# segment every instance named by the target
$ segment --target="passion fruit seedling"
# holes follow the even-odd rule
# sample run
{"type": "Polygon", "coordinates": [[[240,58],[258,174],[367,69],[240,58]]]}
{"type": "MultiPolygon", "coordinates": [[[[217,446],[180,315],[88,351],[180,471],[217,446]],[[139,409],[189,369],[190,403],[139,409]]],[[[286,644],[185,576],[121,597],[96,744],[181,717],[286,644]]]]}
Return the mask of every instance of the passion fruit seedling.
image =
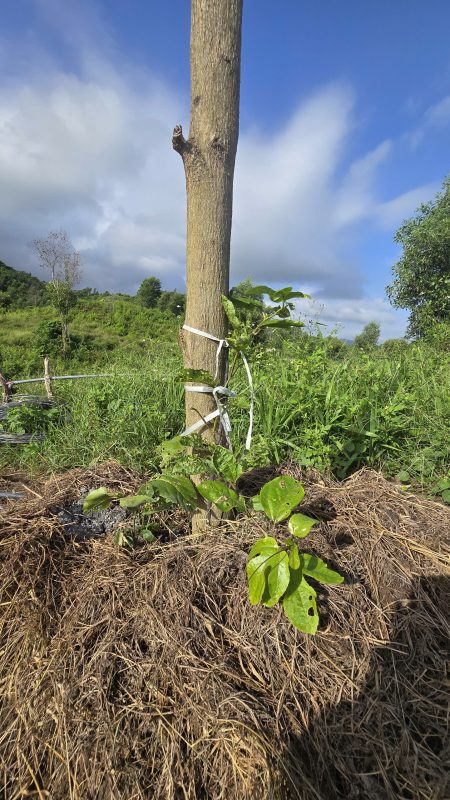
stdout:
{"type": "Polygon", "coordinates": [[[334,585],[342,583],[344,579],[339,573],[329,568],[325,562],[317,556],[299,550],[298,540],[306,537],[317,521],[301,513],[292,513],[304,498],[304,488],[300,482],[289,476],[280,476],[265,484],[258,495],[251,500],[255,510],[264,512],[274,526],[274,534],[277,530],[275,526],[279,523],[287,520],[287,531],[290,535],[280,545],[274,536],[266,536],[257,540],[250,550],[246,567],[250,602],[254,605],[261,604],[269,608],[280,602],[287,617],[300,631],[315,635],[319,622],[319,618],[316,602],[316,590],[307,582],[305,575],[324,584],[334,585]]]}
{"type": "MultiPolygon", "coordinates": [[[[274,536],[266,536],[257,540],[250,550],[246,567],[250,602],[254,605],[261,604],[269,608],[280,602],[288,619],[302,632],[312,634],[316,633],[319,621],[316,603],[316,591],[305,578],[308,577],[325,584],[333,585],[342,583],[344,579],[339,573],[333,570],[319,557],[299,550],[298,540],[306,537],[317,521],[301,513],[292,513],[304,498],[304,488],[300,482],[289,476],[280,476],[265,484],[258,495],[250,499],[243,497],[230,483],[235,484],[241,472],[233,454],[221,448],[215,456],[216,464],[221,461],[225,480],[205,480],[196,485],[186,475],[172,475],[164,474],[142,486],[137,495],[127,496],[112,493],[103,487],[92,491],[84,501],[84,512],[108,507],[115,499],[122,507],[145,514],[148,520],[153,513],[175,506],[181,507],[190,512],[199,507],[204,507],[205,501],[214,505],[226,514],[233,510],[239,513],[263,512],[273,524],[275,534],[280,535],[278,525],[287,520],[287,529],[282,529],[285,535],[281,545],[274,536]]],[[[155,539],[153,533],[148,542],[155,539]]]]}

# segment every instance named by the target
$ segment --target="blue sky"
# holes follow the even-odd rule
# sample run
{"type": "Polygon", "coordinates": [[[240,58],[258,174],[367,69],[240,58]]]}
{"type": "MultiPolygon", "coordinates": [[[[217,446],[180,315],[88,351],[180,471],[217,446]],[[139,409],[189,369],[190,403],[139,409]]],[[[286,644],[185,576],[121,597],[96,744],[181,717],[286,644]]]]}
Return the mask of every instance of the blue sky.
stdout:
{"type": "MultiPolygon", "coordinates": [[[[391,267],[400,253],[392,238],[401,221],[436,193],[449,169],[450,113],[450,4],[443,0],[323,0],[322,4],[308,0],[244,0],[240,139],[236,169],[232,253],[232,277],[293,284],[312,293],[315,302],[306,312],[351,337],[373,318],[380,322],[384,338],[403,334],[406,315],[391,308],[384,297],[391,267]]],[[[41,275],[26,243],[52,229],[66,228],[84,257],[84,284],[133,293],[146,275],[158,275],[166,288],[184,288],[185,197],[182,165],[170,146],[171,128],[178,122],[189,128],[189,1],[163,3],[150,0],[17,0],[2,4],[0,112],[0,260],[41,275]]]]}

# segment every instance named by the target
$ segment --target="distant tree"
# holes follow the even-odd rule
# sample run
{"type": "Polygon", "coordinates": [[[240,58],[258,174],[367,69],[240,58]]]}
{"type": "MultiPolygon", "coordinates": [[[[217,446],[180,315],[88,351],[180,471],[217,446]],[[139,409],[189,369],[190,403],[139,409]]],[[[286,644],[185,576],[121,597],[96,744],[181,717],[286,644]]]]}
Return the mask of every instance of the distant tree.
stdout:
{"type": "Polygon", "coordinates": [[[160,279],[152,276],[144,279],[142,282],[137,293],[137,297],[139,301],[144,307],[151,308],[156,307],[162,292],[160,279]]]}
{"type": "Polygon", "coordinates": [[[32,242],[31,247],[38,257],[42,268],[50,271],[51,279],[46,286],[50,301],[58,311],[61,319],[61,324],[63,352],[67,352],[70,343],[69,334],[69,320],[70,310],[76,305],[77,299],[75,288],[81,278],[81,257],[79,252],[75,250],[69,236],[66,231],[49,232],[45,239],[37,239],[32,242]]]}
{"type": "Polygon", "coordinates": [[[410,309],[408,336],[419,337],[424,335],[429,327],[437,323],[444,323],[450,321],[450,177],[446,177],[442,190],[433,201],[421,205],[414,217],[405,221],[396,233],[395,240],[403,246],[403,255],[393,268],[394,281],[387,289],[388,296],[395,307],[410,309]]]}
{"type": "Polygon", "coordinates": [[[162,293],[159,299],[158,306],[162,311],[167,311],[177,316],[183,315],[185,311],[186,299],[185,295],[176,291],[161,292],[162,293]]]}
{"type": "Polygon", "coordinates": [[[371,321],[365,326],[360,334],[356,336],[354,342],[355,346],[362,350],[368,351],[375,348],[377,346],[380,334],[380,326],[376,321],[371,321]]]}

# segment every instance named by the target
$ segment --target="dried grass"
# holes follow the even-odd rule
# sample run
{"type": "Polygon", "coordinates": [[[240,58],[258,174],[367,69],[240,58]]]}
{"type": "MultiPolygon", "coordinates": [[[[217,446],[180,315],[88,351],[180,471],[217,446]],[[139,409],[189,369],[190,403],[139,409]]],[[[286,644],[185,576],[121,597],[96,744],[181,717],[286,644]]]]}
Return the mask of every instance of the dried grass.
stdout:
{"type": "Polygon", "coordinates": [[[341,485],[306,475],[308,510],[325,519],[311,537],[311,549],[346,573],[346,584],[318,593],[322,624],[316,638],[297,633],[277,609],[253,608],[248,604],[244,570],[247,549],[264,527],[262,521],[234,522],[199,539],[186,536],[166,545],[141,548],[131,554],[117,548],[110,539],[78,544],[66,538],[48,509],[74,499],[81,486],[105,485],[134,489],[140,480],[112,464],[89,471],[74,470],[39,487],[38,497],[0,505],[1,667],[0,797],[63,800],[280,800],[289,799],[443,800],[447,796],[445,765],[448,752],[448,696],[444,690],[448,639],[448,536],[450,513],[446,507],[404,493],[374,472],[362,471],[341,485]]]}

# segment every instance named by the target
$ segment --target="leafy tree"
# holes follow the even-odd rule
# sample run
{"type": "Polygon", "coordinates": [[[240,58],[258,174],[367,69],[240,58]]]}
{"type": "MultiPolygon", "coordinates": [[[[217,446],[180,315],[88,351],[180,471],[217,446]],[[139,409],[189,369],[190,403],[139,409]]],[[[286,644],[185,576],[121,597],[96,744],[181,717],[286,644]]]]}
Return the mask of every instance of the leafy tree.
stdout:
{"type": "Polygon", "coordinates": [[[144,279],[142,282],[137,293],[137,298],[142,305],[147,308],[153,308],[157,305],[162,293],[160,280],[157,278],[152,276],[144,279]]]}
{"type": "Polygon", "coordinates": [[[159,309],[163,311],[167,311],[177,316],[184,314],[186,300],[185,295],[176,291],[171,291],[167,292],[162,292],[158,304],[159,309]]]}
{"type": "Polygon", "coordinates": [[[377,322],[371,321],[365,326],[360,334],[356,336],[354,342],[357,348],[367,351],[373,349],[377,346],[380,334],[380,326],[377,322]]]}
{"type": "Polygon", "coordinates": [[[394,281],[387,289],[388,296],[395,307],[410,309],[408,335],[412,337],[423,336],[429,327],[437,323],[444,323],[450,320],[450,177],[446,177],[442,190],[433,201],[421,205],[414,217],[405,221],[396,233],[395,240],[403,246],[403,255],[393,269],[394,281]]]}

